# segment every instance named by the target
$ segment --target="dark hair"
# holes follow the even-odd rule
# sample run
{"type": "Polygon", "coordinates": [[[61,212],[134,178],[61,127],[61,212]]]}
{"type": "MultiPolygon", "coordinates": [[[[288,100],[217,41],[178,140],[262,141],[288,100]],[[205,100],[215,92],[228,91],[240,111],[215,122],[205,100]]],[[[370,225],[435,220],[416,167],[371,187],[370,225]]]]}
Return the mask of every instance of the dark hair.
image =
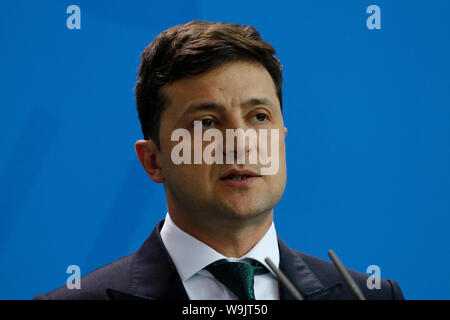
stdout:
{"type": "Polygon", "coordinates": [[[190,75],[197,75],[234,60],[245,60],[259,62],[265,67],[273,79],[280,106],[282,105],[282,66],[279,60],[274,56],[276,50],[260,37],[259,33],[254,27],[229,23],[202,22],[195,20],[188,23],[172,27],[159,34],[145,49],[142,53],[135,90],[136,96],[136,104],[144,139],[154,139],[159,149],[160,117],[167,103],[167,98],[162,94],[160,87],[190,75]]]}

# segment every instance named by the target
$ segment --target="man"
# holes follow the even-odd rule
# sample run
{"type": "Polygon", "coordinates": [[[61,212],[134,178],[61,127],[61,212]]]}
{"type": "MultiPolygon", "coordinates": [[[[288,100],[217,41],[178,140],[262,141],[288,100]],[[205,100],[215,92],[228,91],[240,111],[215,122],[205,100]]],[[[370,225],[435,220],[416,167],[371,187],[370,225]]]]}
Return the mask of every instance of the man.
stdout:
{"type": "MultiPolygon", "coordinates": [[[[135,147],[139,160],[150,178],[155,182],[164,184],[168,211],[166,218],[157,225],[150,236],[138,251],[92,272],[81,279],[81,290],[72,290],[62,287],[44,295],[38,295],[37,299],[239,299],[292,299],[291,295],[278,282],[264,259],[269,256],[306,299],[355,299],[332,263],[291,249],[277,236],[273,220],[274,207],[280,200],[286,184],[285,139],[287,131],[283,123],[281,86],[282,82],[281,63],[274,57],[275,49],[262,39],[253,27],[234,24],[193,22],[173,27],[160,34],[142,53],[136,88],[136,104],[145,140],[137,141],[135,147]],[[237,142],[244,132],[253,132],[271,141],[270,147],[264,146],[264,139],[243,145],[237,142]],[[259,158],[257,162],[249,162],[250,154],[262,154],[264,147],[267,154],[276,155],[272,164],[259,158]],[[203,140],[214,141],[216,149],[195,138],[199,131],[203,140]],[[262,174],[269,163],[276,169],[272,173],[262,174]],[[187,138],[188,147],[180,148],[181,135],[187,138]],[[207,130],[215,131],[214,139],[205,139],[207,130]],[[220,144],[220,134],[227,137],[225,144],[220,144]],[[237,134],[228,136],[228,130],[234,130],[237,134]],[[189,161],[193,153],[196,158],[193,163],[189,161]]],[[[366,285],[368,275],[350,271],[367,299],[403,299],[403,294],[394,280],[382,280],[380,289],[369,290],[366,285]]]]}

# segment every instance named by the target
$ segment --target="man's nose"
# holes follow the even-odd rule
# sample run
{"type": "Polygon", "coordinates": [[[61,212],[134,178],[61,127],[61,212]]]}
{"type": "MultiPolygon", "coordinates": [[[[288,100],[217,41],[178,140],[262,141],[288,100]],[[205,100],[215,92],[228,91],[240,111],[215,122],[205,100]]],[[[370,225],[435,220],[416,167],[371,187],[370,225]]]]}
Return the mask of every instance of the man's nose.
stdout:
{"type": "MultiPolygon", "coordinates": [[[[246,125],[245,119],[238,117],[234,117],[228,121],[224,130],[223,135],[225,138],[225,144],[223,150],[224,156],[234,159],[234,163],[245,163],[245,158],[248,157],[251,152],[256,151],[257,147],[257,143],[256,139],[252,139],[247,135],[251,135],[253,133],[248,131],[250,128],[246,125]]],[[[255,136],[257,136],[255,131],[255,136]]]]}

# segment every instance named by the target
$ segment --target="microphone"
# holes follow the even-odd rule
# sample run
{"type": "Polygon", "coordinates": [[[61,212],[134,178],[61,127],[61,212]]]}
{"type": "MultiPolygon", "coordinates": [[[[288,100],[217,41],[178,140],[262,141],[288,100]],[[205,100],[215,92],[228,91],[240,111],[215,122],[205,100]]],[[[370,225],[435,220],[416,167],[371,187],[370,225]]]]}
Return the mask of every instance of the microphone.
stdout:
{"type": "Polygon", "coordinates": [[[294,298],[296,300],[304,300],[302,295],[300,293],[295,287],[281,271],[280,269],[275,266],[275,265],[269,257],[268,257],[264,259],[266,260],[265,261],[276,275],[278,279],[284,286],[294,298]]]}
{"type": "Polygon", "coordinates": [[[350,288],[354,295],[360,300],[366,300],[363,294],[358,286],[354,280],[350,275],[346,269],[333,250],[329,250],[328,253],[329,256],[338,270],[345,282],[350,288]]]}

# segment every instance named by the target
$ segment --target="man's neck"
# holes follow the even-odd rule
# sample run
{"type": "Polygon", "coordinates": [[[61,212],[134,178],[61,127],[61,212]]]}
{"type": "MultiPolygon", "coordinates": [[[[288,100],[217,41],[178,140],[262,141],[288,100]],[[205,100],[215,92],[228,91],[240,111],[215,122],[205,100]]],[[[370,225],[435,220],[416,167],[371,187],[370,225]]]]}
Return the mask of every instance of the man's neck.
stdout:
{"type": "Polygon", "coordinates": [[[192,214],[186,219],[186,215],[178,214],[177,210],[169,211],[170,216],[173,221],[180,229],[209,246],[226,257],[233,257],[238,258],[243,256],[252,249],[265,234],[270,227],[273,221],[273,210],[247,219],[223,219],[219,221],[196,215],[195,220],[192,214]]]}

